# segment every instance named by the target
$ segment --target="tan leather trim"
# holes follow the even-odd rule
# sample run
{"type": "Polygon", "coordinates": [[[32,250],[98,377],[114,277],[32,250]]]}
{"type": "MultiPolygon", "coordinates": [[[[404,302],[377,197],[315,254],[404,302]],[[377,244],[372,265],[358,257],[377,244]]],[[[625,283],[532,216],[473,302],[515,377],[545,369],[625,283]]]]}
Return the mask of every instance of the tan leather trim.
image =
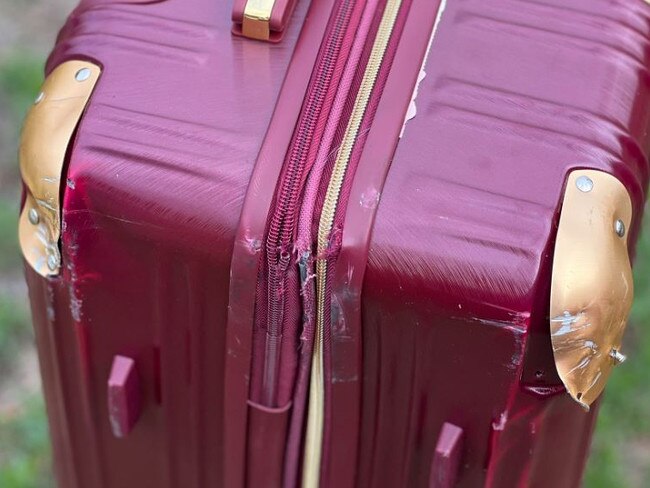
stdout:
{"type": "Polygon", "coordinates": [[[627,243],[632,214],[631,199],[625,187],[618,179],[604,172],[592,170],[576,170],[569,175],[558,228],[553,264],[550,312],[550,329],[555,362],[560,377],[572,397],[587,409],[603,390],[613,367],[625,359],[620,351],[622,339],[633,298],[633,283],[627,243]]]}
{"type": "Polygon", "coordinates": [[[19,239],[22,252],[27,262],[42,276],[58,275],[61,262],[59,248],[59,241],[61,229],[60,202],[61,177],[67,151],[75,130],[101,72],[100,67],[88,61],[66,61],[55,68],[45,81],[24,122],[19,149],[19,161],[22,177],[26,187],[26,201],[19,220],[19,239]]]}

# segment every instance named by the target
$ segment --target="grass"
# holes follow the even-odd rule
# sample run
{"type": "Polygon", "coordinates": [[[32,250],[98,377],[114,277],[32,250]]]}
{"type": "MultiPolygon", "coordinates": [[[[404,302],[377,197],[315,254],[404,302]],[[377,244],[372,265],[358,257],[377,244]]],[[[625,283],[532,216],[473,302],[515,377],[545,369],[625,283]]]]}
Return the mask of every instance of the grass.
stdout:
{"type": "Polygon", "coordinates": [[[3,97],[13,121],[19,121],[23,118],[27,108],[33,101],[40,87],[43,77],[43,61],[41,57],[33,54],[18,51],[14,53],[1,64],[0,69],[0,89],[5,96],[3,97]]]}
{"type": "Polygon", "coordinates": [[[14,415],[0,417],[0,486],[4,488],[47,488],[53,486],[51,472],[50,449],[43,400],[39,394],[25,399],[21,410],[14,415]]]}
{"type": "Polygon", "coordinates": [[[23,300],[18,300],[10,295],[3,293],[0,297],[0,371],[6,372],[11,370],[12,363],[15,359],[16,351],[26,344],[31,337],[31,327],[25,305],[23,300]]]}
{"type": "MultiPolygon", "coordinates": [[[[600,412],[590,460],[585,479],[585,488],[638,488],[646,486],[645,480],[650,480],[650,417],[648,413],[650,402],[650,330],[646,327],[650,322],[650,220],[648,218],[638,248],[638,257],[635,269],[636,299],[626,339],[627,362],[612,375],[600,412]]],[[[20,408],[9,413],[0,410],[0,488],[43,488],[51,486],[50,456],[43,402],[41,396],[30,394],[25,396],[20,408]]],[[[10,115],[0,129],[5,131],[0,140],[11,140],[15,150],[15,141],[22,116],[38,91],[41,81],[42,60],[38,56],[20,53],[5,60],[0,66],[0,111],[10,115]]],[[[16,231],[19,179],[14,157],[0,151],[0,176],[6,176],[0,186],[0,273],[6,277],[20,276],[16,231]]],[[[24,297],[0,291],[0,371],[7,372],[23,348],[29,347],[31,334],[24,297]]]]}
{"type": "Polygon", "coordinates": [[[18,164],[16,164],[17,142],[21,122],[42,82],[42,59],[34,54],[16,52],[0,63],[0,112],[2,116],[0,123],[0,200],[0,274],[8,275],[15,271],[20,262],[16,231],[18,218],[20,189],[18,164]]]}
{"type": "Polygon", "coordinates": [[[17,238],[17,226],[20,188],[17,163],[15,158],[17,139],[22,118],[37,92],[42,80],[42,57],[18,52],[0,62],[0,112],[3,116],[0,122],[0,385],[4,394],[11,389],[11,406],[0,405],[0,488],[47,488],[52,486],[52,475],[49,440],[43,400],[40,394],[22,390],[21,385],[9,384],[22,352],[33,346],[31,326],[25,298],[16,282],[22,278],[20,254],[17,238]]]}
{"type": "Polygon", "coordinates": [[[17,232],[16,233],[19,209],[18,191],[15,192],[16,197],[11,201],[0,197],[0,276],[9,275],[17,271],[17,265],[20,261],[20,251],[18,243],[17,232]]]}

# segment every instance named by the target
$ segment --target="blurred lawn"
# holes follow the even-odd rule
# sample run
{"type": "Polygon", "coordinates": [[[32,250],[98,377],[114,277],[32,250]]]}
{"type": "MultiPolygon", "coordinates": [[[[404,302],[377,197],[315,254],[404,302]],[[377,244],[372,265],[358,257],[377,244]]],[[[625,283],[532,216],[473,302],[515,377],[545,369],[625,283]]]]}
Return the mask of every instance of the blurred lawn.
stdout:
{"type": "MultiPolygon", "coordinates": [[[[49,449],[43,403],[39,391],[11,384],[20,356],[34,347],[29,322],[16,237],[19,189],[18,173],[15,159],[18,128],[24,113],[38,91],[42,78],[43,52],[16,51],[0,60],[0,389],[16,390],[8,407],[0,402],[0,488],[38,488],[52,486],[49,449]]],[[[636,300],[624,350],[629,360],[612,375],[601,409],[585,482],[586,488],[644,488],[650,485],[650,329],[650,222],[646,222],[639,245],[635,270],[636,300]]]]}
{"type": "Polygon", "coordinates": [[[53,486],[51,471],[50,448],[43,401],[34,377],[38,372],[33,360],[34,346],[16,232],[20,193],[19,174],[16,162],[16,143],[22,119],[42,81],[43,54],[16,51],[0,58],[0,488],[45,488],[53,486]],[[25,365],[25,358],[31,359],[31,364],[25,365]]]}

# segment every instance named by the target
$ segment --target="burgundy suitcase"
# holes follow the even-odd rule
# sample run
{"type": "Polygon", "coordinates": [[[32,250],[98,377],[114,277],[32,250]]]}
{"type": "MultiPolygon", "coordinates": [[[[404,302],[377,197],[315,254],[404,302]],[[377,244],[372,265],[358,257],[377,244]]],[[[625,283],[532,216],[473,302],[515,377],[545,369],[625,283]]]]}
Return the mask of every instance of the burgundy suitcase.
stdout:
{"type": "Polygon", "coordinates": [[[610,371],[625,358],[619,347],[632,295],[630,261],[640,222],[648,176],[650,93],[650,6],[641,0],[318,0],[221,0],[82,0],[61,31],[46,67],[47,79],[25,123],[20,156],[26,196],[19,223],[59,486],[69,488],[301,486],[344,487],[578,487],[585,464],[599,398],[610,371]]]}

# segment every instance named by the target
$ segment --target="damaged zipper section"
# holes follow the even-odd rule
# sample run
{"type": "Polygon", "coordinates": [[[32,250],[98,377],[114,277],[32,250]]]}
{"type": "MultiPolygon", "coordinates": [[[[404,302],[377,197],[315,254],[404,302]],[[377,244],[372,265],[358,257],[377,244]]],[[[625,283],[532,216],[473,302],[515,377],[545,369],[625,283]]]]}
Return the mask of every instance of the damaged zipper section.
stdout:
{"type": "Polygon", "coordinates": [[[340,55],[346,51],[345,41],[353,14],[360,7],[352,0],[341,0],[335,5],[327,32],[320,51],[293,139],[286,157],[275,199],[275,204],[268,223],[264,249],[263,268],[259,277],[256,305],[256,334],[251,392],[252,400],[268,407],[282,406],[290,401],[297,358],[297,341],[300,325],[300,305],[298,291],[299,279],[294,264],[294,247],[297,213],[304,183],[314,158],[345,57],[340,55]]]}
{"type": "Polygon", "coordinates": [[[326,379],[327,375],[326,352],[326,339],[331,327],[329,308],[331,302],[328,284],[333,262],[334,221],[339,209],[341,193],[346,182],[354,176],[347,173],[354,153],[358,156],[360,148],[355,147],[360,141],[362,123],[367,114],[371,97],[376,87],[379,73],[389,46],[402,4],[402,0],[387,0],[382,15],[345,130],[338,149],[325,192],[317,228],[316,257],[315,273],[316,277],[316,322],[311,362],[307,428],[304,452],[303,477],[303,487],[316,487],[320,484],[326,424],[326,379]]]}
{"type": "Polygon", "coordinates": [[[329,279],[340,247],[342,219],[353,177],[391,62],[399,36],[394,36],[398,18],[405,19],[409,0],[337,0],[333,8],[282,169],[267,222],[256,291],[250,393],[251,421],[248,440],[250,464],[271,467],[276,474],[283,440],[279,429],[276,437],[260,445],[260,435],[267,431],[267,427],[286,425],[282,483],[286,487],[299,485],[301,476],[304,487],[328,483],[321,472],[329,450],[327,435],[327,386],[330,380],[327,340],[331,333],[329,279]]]}
{"type": "Polygon", "coordinates": [[[321,190],[321,181],[325,178],[326,168],[331,165],[335,148],[339,145],[345,125],[350,116],[351,105],[358,86],[357,73],[362,72],[367,59],[366,47],[371,31],[378,26],[373,23],[381,0],[368,0],[356,29],[354,39],[327,121],[315,161],[307,180],[298,222],[296,246],[300,272],[303,313],[303,327],[300,338],[300,355],[293,401],[293,407],[285,460],[285,486],[289,487],[298,485],[299,467],[303,442],[307,399],[309,386],[315,330],[315,276],[313,251],[315,213],[321,190]]]}

